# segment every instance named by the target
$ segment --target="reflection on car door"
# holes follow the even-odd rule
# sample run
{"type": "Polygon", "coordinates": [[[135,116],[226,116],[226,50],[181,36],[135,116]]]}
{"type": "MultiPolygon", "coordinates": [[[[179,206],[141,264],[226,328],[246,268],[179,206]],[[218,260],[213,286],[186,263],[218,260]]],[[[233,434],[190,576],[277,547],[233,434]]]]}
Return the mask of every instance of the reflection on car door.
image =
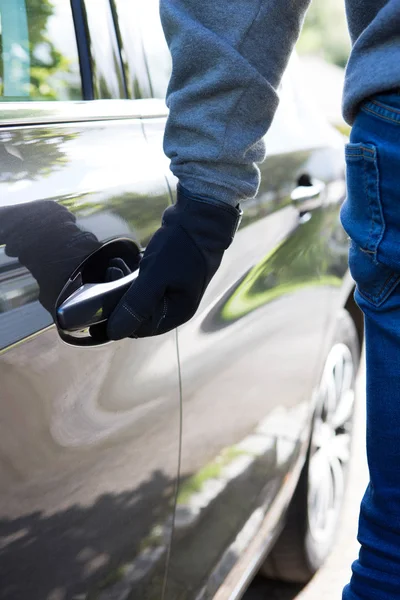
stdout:
{"type": "MultiPolygon", "coordinates": [[[[329,193],[331,173],[319,173],[317,168],[319,149],[308,149],[303,136],[300,144],[294,144],[287,109],[283,102],[273,129],[267,138],[269,156],[262,167],[262,184],[257,198],[245,204],[242,225],[217,274],[207,291],[197,315],[179,331],[179,347],[181,363],[183,400],[183,432],[180,483],[166,597],[172,600],[212,598],[251,541],[256,538],[266,515],[271,515],[264,533],[264,549],[295,485],[294,468],[298,475],[308,440],[313,393],[321,363],[330,288],[340,285],[341,280],[331,272],[326,260],[327,233],[336,217],[327,208],[327,197],[322,193],[311,209],[304,212],[291,201],[291,192],[307,177],[321,176],[329,193]]],[[[232,589],[222,594],[221,598],[228,598],[232,589]]]]}
{"type": "Polygon", "coordinates": [[[68,106],[32,105],[29,109],[29,125],[15,126],[26,108],[5,104],[0,123],[0,237],[0,398],[0,478],[1,598],[58,599],[106,595],[117,589],[129,589],[135,598],[157,598],[162,587],[170,532],[179,443],[179,387],[175,332],[149,340],[129,340],[89,350],[69,347],[61,343],[43,306],[43,290],[57,285],[57,272],[65,274],[82,260],[87,248],[118,236],[129,237],[144,247],[160,222],[161,215],[170,200],[162,165],[145,139],[135,102],[112,101],[106,105],[85,104],[68,114],[68,106]],[[83,246],[72,241],[68,251],[60,243],[57,207],[64,207],[63,217],[81,232],[85,230],[83,246]],[[32,256],[38,257],[32,275],[23,265],[32,264],[32,256]],[[164,528],[154,531],[153,524],[161,519],[164,528]],[[55,282],[49,281],[49,274],[55,274],[55,282]],[[59,124],[60,115],[68,122],[59,124]]]}

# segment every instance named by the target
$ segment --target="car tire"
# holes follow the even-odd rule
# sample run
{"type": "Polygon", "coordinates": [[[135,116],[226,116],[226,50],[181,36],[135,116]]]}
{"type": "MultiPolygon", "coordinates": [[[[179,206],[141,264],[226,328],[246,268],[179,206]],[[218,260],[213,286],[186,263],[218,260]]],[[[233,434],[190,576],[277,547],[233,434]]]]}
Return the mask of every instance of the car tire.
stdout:
{"type": "Polygon", "coordinates": [[[272,579],[296,583],[307,583],[321,566],[330,552],[334,543],[337,525],[342,506],[348,463],[350,458],[352,430],[354,412],[355,382],[360,356],[360,346],[356,327],[349,313],[344,309],[339,315],[331,349],[328,355],[318,391],[317,407],[315,413],[307,458],[294,495],[287,511],[286,523],[272,550],[261,567],[260,574],[272,579]]]}

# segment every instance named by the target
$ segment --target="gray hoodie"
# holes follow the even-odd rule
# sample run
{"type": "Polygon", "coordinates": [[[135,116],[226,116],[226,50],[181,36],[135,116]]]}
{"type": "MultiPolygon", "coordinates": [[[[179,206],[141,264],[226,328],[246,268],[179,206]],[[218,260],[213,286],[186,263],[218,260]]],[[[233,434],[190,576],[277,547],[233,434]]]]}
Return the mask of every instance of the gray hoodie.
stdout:
{"type": "MultiPolygon", "coordinates": [[[[170,111],[163,148],[171,160],[171,170],[192,193],[233,204],[256,195],[259,183],[259,171],[256,164],[264,159],[265,147],[263,138],[271,123],[278,104],[278,87],[301,28],[310,0],[160,0],[161,19],[173,61],[173,70],[167,96],[170,111]]],[[[400,0],[346,0],[349,29],[353,46],[347,69],[343,104],[344,118],[351,124],[362,101],[372,95],[400,87],[400,0]]]]}

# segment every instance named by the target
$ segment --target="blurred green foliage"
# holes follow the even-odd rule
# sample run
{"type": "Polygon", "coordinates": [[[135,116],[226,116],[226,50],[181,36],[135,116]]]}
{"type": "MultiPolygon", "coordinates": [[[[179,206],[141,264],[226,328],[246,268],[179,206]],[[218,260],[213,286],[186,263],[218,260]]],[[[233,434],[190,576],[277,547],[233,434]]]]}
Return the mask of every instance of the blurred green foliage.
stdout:
{"type": "MultiPolygon", "coordinates": [[[[29,91],[29,100],[59,100],[63,90],[66,90],[67,95],[65,99],[78,100],[82,98],[79,77],[70,78],[69,76],[73,71],[75,76],[76,66],[72,69],[71,61],[56,48],[54,42],[48,35],[48,20],[56,14],[56,0],[26,0],[25,9],[27,13],[29,29],[30,76],[29,91]]],[[[3,96],[3,76],[4,66],[2,58],[3,53],[1,27],[0,28],[0,96],[3,96]]],[[[7,97],[8,101],[28,100],[22,96],[14,98],[7,97]]]]}
{"type": "Polygon", "coordinates": [[[309,54],[320,56],[329,62],[333,63],[341,67],[345,67],[348,57],[350,49],[350,41],[348,33],[344,7],[344,0],[313,0],[312,4],[308,12],[302,33],[297,48],[300,55],[309,54]]]}
{"type": "Polygon", "coordinates": [[[57,100],[57,93],[49,83],[49,77],[57,73],[69,71],[69,61],[55,48],[53,43],[49,38],[47,34],[47,27],[48,19],[54,14],[54,3],[50,0],[29,0],[28,6],[29,32],[29,42],[31,57],[30,84],[30,98],[34,100],[38,99],[57,100]],[[45,59],[35,50],[39,47],[45,51],[45,59]]]}

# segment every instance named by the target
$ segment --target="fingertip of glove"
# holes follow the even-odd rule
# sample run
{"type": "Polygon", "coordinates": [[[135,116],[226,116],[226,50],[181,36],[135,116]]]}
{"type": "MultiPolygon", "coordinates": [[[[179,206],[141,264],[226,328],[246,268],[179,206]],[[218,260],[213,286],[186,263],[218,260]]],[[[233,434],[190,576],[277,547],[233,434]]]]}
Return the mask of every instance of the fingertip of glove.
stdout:
{"type": "Polygon", "coordinates": [[[120,340],[129,337],[134,337],[135,332],[138,330],[142,322],[142,319],[136,315],[132,309],[124,303],[113,313],[108,322],[107,329],[107,334],[110,340],[120,340]]]}

